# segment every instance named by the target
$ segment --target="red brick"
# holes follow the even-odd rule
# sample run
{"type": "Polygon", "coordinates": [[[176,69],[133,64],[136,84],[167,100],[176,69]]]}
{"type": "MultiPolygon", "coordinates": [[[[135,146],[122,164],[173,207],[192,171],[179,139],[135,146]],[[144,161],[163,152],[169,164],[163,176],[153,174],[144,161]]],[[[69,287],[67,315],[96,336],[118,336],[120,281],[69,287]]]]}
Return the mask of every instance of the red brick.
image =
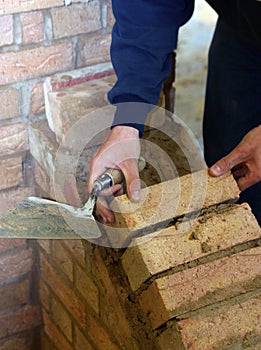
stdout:
{"type": "Polygon", "coordinates": [[[98,35],[96,34],[91,36],[90,35],[81,37],[79,40],[78,50],[79,48],[77,66],[82,67],[98,63],[105,62],[110,60],[110,54],[111,34],[102,34],[98,35]]]}
{"type": "Polygon", "coordinates": [[[178,327],[184,346],[182,349],[189,350],[199,350],[234,349],[241,349],[246,348],[246,344],[251,343],[251,338],[257,338],[260,346],[261,332],[261,325],[260,321],[261,307],[261,297],[257,297],[248,300],[237,305],[228,306],[224,311],[220,308],[211,310],[208,314],[201,313],[178,322],[178,327]]]}
{"type": "Polygon", "coordinates": [[[24,279],[26,280],[19,281],[14,283],[6,284],[0,287],[0,296],[1,294],[0,303],[0,309],[1,311],[6,310],[10,308],[14,308],[26,303],[29,303],[30,299],[30,283],[29,279],[24,279]]]}
{"type": "Polygon", "coordinates": [[[64,0],[34,0],[30,1],[10,0],[2,0],[0,6],[0,15],[9,14],[11,14],[23,12],[27,12],[35,10],[50,8],[58,6],[63,6],[64,4],[64,0]]]}
{"type": "Polygon", "coordinates": [[[96,31],[101,28],[100,17],[100,9],[98,1],[94,1],[89,3],[85,4],[72,5],[68,7],[55,8],[51,10],[51,14],[53,23],[53,31],[55,39],[96,31]]]}
{"type": "Polygon", "coordinates": [[[41,255],[41,265],[42,277],[44,281],[48,284],[56,295],[66,308],[82,327],[85,327],[86,323],[86,313],[84,304],[81,302],[76,294],[64,280],[60,277],[55,269],[51,266],[43,255],[41,255]]]}
{"type": "Polygon", "coordinates": [[[93,348],[90,344],[88,340],[84,334],[77,328],[79,327],[75,327],[75,342],[74,347],[75,345],[75,350],[83,350],[81,349],[88,350],[93,350],[93,348]]]}
{"type": "Polygon", "coordinates": [[[18,81],[44,76],[60,71],[72,68],[72,47],[71,43],[62,43],[51,46],[46,46],[38,47],[17,52],[12,52],[2,53],[0,57],[0,85],[3,85],[18,81]]]}
{"type": "Polygon", "coordinates": [[[0,253],[6,252],[15,248],[21,247],[25,245],[26,243],[26,239],[17,239],[9,238],[11,239],[4,238],[6,239],[0,239],[0,253]]]}
{"type": "Polygon", "coordinates": [[[13,16],[9,15],[5,16],[1,16],[0,19],[0,34],[1,32],[0,41],[0,46],[9,45],[11,45],[13,42],[13,16]]]}
{"type": "Polygon", "coordinates": [[[30,334],[26,334],[10,337],[12,338],[8,337],[7,338],[0,341],[0,349],[3,350],[12,350],[16,349],[23,350],[27,350],[32,348],[33,338],[33,332],[30,332],[30,334]]]}
{"type": "Polygon", "coordinates": [[[261,283],[260,279],[261,273],[261,247],[258,247],[209,263],[185,270],[181,272],[155,280],[151,286],[141,294],[140,301],[144,310],[149,316],[151,320],[153,328],[157,328],[170,319],[200,308],[209,305],[237,296],[237,295],[252,291],[261,287],[261,283]]]}
{"type": "Polygon", "coordinates": [[[102,349],[119,350],[120,348],[114,344],[110,338],[110,337],[106,330],[91,316],[90,317],[89,321],[88,334],[92,339],[95,343],[98,348],[98,349],[102,349]]]}
{"type": "Polygon", "coordinates": [[[55,241],[51,241],[52,247],[52,258],[56,263],[58,268],[68,277],[70,281],[73,281],[73,264],[71,255],[69,254],[67,248],[66,250],[63,244],[60,240],[53,240],[55,241]]]}
{"type": "Polygon", "coordinates": [[[23,182],[22,163],[22,157],[14,157],[16,158],[12,158],[1,160],[0,161],[0,179],[1,177],[0,190],[1,190],[17,186],[23,182]]]}
{"type": "Polygon", "coordinates": [[[41,311],[39,306],[34,306],[26,305],[19,308],[19,309],[9,313],[0,315],[0,338],[1,338],[32,329],[42,324],[41,315],[41,311]]]}
{"type": "Polygon", "coordinates": [[[107,6],[107,27],[112,27],[114,25],[115,21],[114,15],[113,14],[111,1],[107,6]]]}
{"type": "Polygon", "coordinates": [[[51,301],[51,312],[54,323],[57,325],[67,339],[68,341],[72,342],[73,332],[73,326],[72,319],[63,306],[57,299],[58,298],[52,298],[51,301]]]}
{"type": "Polygon", "coordinates": [[[45,283],[40,279],[39,291],[40,301],[41,307],[44,307],[47,312],[50,312],[50,297],[51,293],[50,293],[49,289],[45,283]]]}
{"type": "Polygon", "coordinates": [[[6,156],[11,154],[16,153],[19,151],[23,151],[27,149],[26,138],[26,128],[25,124],[21,123],[17,123],[19,124],[15,124],[6,126],[0,128],[0,147],[1,153],[0,155],[6,156]]]}
{"type": "Polygon", "coordinates": [[[6,255],[0,257],[0,282],[2,282],[10,280],[16,278],[25,274],[31,271],[33,261],[32,256],[32,250],[30,249],[24,249],[26,250],[19,251],[15,251],[6,255]]]}
{"type": "Polygon", "coordinates": [[[85,252],[84,245],[81,240],[63,240],[64,243],[69,250],[73,256],[74,259],[84,268],[85,268],[85,252]]]}
{"type": "Polygon", "coordinates": [[[36,182],[43,192],[48,193],[50,192],[50,178],[41,167],[38,163],[39,162],[35,162],[34,171],[35,180],[36,182]]]}
{"type": "Polygon", "coordinates": [[[44,40],[44,19],[43,12],[39,11],[36,12],[22,13],[20,16],[21,23],[22,27],[22,40],[23,44],[34,43],[38,43],[44,40]]]}
{"type": "Polygon", "coordinates": [[[1,89],[0,92],[0,102],[1,100],[0,109],[0,119],[2,120],[17,117],[19,114],[19,94],[18,90],[11,88],[7,88],[9,89],[1,89]]]}
{"type": "Polygon", "coordinates": [[[35,191],[34,187],[19,187],[21,188],[13,189],[9,190],[0,192],[0,212],[5,211],[12,206],[20,202],[24,199],[29,196],[33,196],[35,195],[35,191]]]}
{"type": "Polygon", "coordinates": [[[96,314],[99,314],[99,291],[97,287],[94,283],[88,276],[85,269],[82,269],[79,265],[75,265],[75,280],[74,282],[75,286],[80,293],[88,304],[90,306],[95,310],[96,314]]]}
{"type": "Polygon", "coordinates": [[[43,310],[44,329],[46,333],[53,343],[56,349],[63,350],[71,350],[73,349],[71,345],[60,331],[56,326],[50,316],[43,310]]]}
{"type": "Polygon", "coordinates": [[[43,83],[37,83],[33,88],[31,94],[31,114],[35,115],[40,114],[45,112],[44,92],[43,87],[43,83]]]}

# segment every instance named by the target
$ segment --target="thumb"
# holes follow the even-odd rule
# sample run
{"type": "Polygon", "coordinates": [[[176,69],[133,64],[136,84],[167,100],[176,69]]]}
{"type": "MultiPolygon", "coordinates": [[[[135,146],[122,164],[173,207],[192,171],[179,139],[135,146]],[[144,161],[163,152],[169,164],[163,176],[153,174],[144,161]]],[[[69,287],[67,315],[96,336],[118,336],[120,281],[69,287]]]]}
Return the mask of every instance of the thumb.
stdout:
{"type": "Polygon", "coordinates": [[[129,160],[125,162],[124,166],[122,163],[121,169],[124,175],[127,189],[127,194],[130,200],[134,202],[138,202],[140,199],[140,183],[139,172],[137,163],[136,159],[129,159],[129,160]]]}
{"type": "Polygon", "coordinates": [[[235,166],[241,163],[243,161],[242,160],[239,153],[238,154],[237,149],[234,149],[233,151],[226,156],[217,161],[214,165],[211,166],[209,170],[209,174],[212,176],[219,176],[224,174],[228,172],[235,166]]]}

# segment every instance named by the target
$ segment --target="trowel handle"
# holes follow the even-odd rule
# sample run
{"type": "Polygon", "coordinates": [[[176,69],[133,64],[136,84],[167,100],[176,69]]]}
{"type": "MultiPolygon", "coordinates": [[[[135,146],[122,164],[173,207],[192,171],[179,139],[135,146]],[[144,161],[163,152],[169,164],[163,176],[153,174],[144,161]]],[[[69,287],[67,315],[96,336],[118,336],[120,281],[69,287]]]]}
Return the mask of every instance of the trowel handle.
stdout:
{"type": "MultiPolygon", "coordinates": [[[[121,170],[119,169],[107,169],[99,178],[94,181],[93,190],[94,193],[97,194],[101,191],[114,185],[122,183],[124,180],[124,176],[121,170]]],[[[138,161],[138,167],[140,173],[145,167],[146,163],[144,158],[140,157],[138,161]]]]}

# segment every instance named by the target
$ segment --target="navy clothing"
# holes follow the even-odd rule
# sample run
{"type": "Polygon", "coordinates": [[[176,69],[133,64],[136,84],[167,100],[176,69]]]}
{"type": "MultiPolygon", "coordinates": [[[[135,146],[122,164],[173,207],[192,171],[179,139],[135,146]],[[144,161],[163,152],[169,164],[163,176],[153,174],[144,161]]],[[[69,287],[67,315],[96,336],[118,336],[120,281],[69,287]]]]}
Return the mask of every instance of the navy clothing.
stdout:
{"type": "MultiPolygon", "coordinates": [[[[203,128],[205,157],[207,165],[210,166],[222,157],[232,151],[235,147],[250,130],[261,124],[261,51],[247,41],[240,38],[232,27],[226,24],[223,20],[219,19],[215,31],[209,53],[208,73],[203,128]]],[[[248,202],[261,225],[261,182],[241,193],[240,202],[248,202]]]]}
{"type": "MultiPolygon", "coordinates": [[[[255,0],[208,0],[209,4],[216,10],[220,18],[212,44],[209,57],[209,66],[204,119],[204,140],[206,161],[209,166],[232,150],[249,130],[261,123],[261,28],[261,1],[255,0]]],[[[114,14],[116,19],[112,34],[111,59],[118,78],[117,82],[108,95],[110,102],[117,105],[117,109],[114,120],[114,125],[130,125],[138,129],[141,136],[144,131],[143,125],[150,107],[140,103],[133,109],[131,104],[125,102],[145,102],[156,106],[164,82],[170,73],[171,61],[170,54],[176,47],[179,27],[186,23],[192,15],[194,7],[194,0],[112,0],[114,14]]],[[[261,225],[261,182],[247,190],[242,195],[240,200],[249,202],[261,225]]]]}

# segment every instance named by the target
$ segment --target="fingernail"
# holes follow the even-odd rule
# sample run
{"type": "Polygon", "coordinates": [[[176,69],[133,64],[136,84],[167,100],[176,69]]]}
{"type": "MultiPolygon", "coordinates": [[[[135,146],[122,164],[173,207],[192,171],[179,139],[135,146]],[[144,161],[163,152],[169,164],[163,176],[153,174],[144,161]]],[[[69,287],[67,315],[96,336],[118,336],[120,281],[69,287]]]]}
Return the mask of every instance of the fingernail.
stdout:
{"type": "Polygon", "coordinates": [[[217,175],[219,175],[221,173],[221,169],[219,165],[213,165],[215,166],[211,167],[212,172],[216,174],[217,175]]]}
{"type": "Polygon", "coordinates": [[[134,191],[132,194],[132,199],[135,201],[139,201],[140,199],[140,192],[138,191],[134,191]]]}

